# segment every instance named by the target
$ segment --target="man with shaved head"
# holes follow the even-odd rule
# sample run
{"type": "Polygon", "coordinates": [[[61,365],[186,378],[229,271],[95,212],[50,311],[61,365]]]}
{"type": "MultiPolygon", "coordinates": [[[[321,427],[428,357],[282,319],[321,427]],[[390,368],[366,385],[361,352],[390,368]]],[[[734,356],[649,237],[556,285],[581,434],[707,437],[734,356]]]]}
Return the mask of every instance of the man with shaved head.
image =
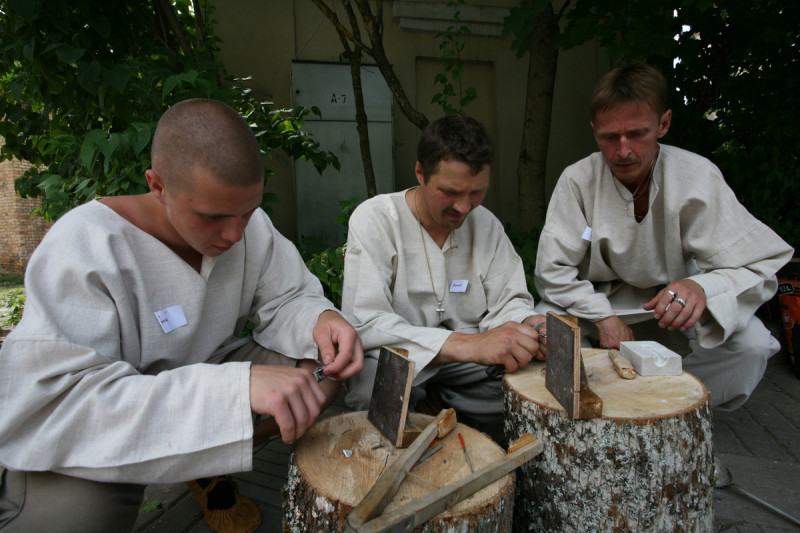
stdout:
{"type": "Polygon", "coordinates": [[[342,381],[360,372],[363,361],[362,345],[354,329],[337,313],[291,243],[279,234],[261,208],[264,181],[262,156],[251,128],[232,108],[219,102],[199,99],[181,102],[168,109],[159,121],[152,143],[152,168],[145,172],[149,194],[101,198],[70,211],[52,227],[30,260],[26,274],[27,300],[23,319],[6,340],[0,352],[0,476],[0,531],[125,531],[134,525],[145,484],[187,481],[215,531],[254,531],[260,521],[257,507],[237,492],[225,474],[252,469],[253,444],[279,434],[287,444],[299,438],[336,394],[339,381],[317,378],[310,371],[324,364],[323,375],[342,381]],[[252,324],[252,335],[243,335],[247,323],[252,324]]]}

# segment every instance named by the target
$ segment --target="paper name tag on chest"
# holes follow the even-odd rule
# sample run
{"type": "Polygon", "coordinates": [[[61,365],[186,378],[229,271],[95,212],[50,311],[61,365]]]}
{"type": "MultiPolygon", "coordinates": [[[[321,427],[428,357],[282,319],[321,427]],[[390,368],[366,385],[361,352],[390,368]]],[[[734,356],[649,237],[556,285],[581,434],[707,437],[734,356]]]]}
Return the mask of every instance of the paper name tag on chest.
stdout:
{"type": "Polygon", "coordinates": [[[177,305],[158,311],[154,312],[156,318],[164,333],[168,333],[178,328],[187,324],[187,321],[181,305],[177,305]]]}
{"type": "Polygon", "coordinates": [[[451,293],[466,292],[469,281],[467,280],[453,280],[450,284],[450,289],[449,289],[451,293]]]}

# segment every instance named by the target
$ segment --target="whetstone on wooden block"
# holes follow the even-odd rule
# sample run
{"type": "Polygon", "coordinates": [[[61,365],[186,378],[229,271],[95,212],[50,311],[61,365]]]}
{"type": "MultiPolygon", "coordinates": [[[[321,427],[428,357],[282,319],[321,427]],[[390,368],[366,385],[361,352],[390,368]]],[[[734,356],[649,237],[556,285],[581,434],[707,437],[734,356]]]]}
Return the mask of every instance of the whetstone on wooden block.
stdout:
{"type": "Polygon", "coordinates": [[[602,401],[588,386],[581,356],[580,337],[580,330],[574,317],[565,317],[548,311],[547,319],[548,349],[545,374],[545,385],[547,389],[562,406],[572,419],[584,419],[600,417],[602,413],[602,401]]]}
{"type": "Polygon", "coordinates": [[[408,447],[420,430],[414,426],[409,428],[409,438],[405,438],[407,413],[409,409],[410,392],[414,375],[414,362],[407,357],[407,352],[389,347],[381,347],[379,357],[368,416],[368,420],[397,448],[408,447]]]}
{"type": "Polygon", "coordinates": [[[620,343],[620,353],[629,360],[638,374],[642,376],[676,376],[682,374],[682,359],[680,355],[658,343],[654,341],[629,341],[620,343]]]}

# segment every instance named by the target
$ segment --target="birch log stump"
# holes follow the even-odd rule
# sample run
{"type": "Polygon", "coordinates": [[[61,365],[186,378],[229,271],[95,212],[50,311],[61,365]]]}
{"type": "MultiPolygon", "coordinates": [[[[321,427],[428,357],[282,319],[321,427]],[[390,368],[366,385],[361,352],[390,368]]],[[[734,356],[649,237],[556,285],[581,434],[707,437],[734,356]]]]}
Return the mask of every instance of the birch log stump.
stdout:
{"type": "MultiPolygon", "coordinates": [[[[299,532],[344,532],[348,514],[370,489],[380,475],[405,450],[395,448],[368,420],[366,411],[346,413],[322,420],[310,428],[298,442],[290,460],[287,483],[284,489],[284,531],[299,532]]],[[[470,471],[459,443],[458,433],[462,433],[474,470],[479,469],[505,456],[506,452],[484,434],[458,423],[453,431],[433,446],[441,444],[442,448],[410,471],[384,512],[389,512],[419,497],[469,475],[470,471]]],[[[445,511],[415,530],[419,532],[510,532],[512,524],[515,484],[513,472],[493,483],[445,511]]],[[[410,412],[409,419],[423,429],[434,417],[410,412]]]]}
{"type": "Polygon", "coordinates": [[[605,350],[583,349],[582,353],[590,387],[603,401],[602,418],[572,420],[545,387],[544,363],[535,363],[504,377],[505,433],[509,441],[529,431],[545,442],[544,453],[519,469],[514,524],[515,531],[559,532],[578,531],[688,531],[707,532],[713,530],[713,473],[712,426],[708,390],[700,380],[685,372],[681,376],[637,377],[630,380],[620,378],[605,350]]]}

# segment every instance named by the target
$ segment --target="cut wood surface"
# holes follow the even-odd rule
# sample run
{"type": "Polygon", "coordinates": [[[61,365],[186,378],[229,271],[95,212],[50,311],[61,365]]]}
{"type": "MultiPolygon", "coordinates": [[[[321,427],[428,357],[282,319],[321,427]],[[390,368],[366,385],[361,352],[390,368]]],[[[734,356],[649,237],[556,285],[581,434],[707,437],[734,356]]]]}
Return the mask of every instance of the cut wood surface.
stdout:
{"type": "MultiPolygon", "coordinates": [[[[594,392],[603,402],[603,418],[617,418],[628,419],[673,416],[681,411],[693,409],[707,401],[708,391],[704,384],[691,374],[684,372],[679,376],[638,376],[632,380],[621,379],[616,372],[606,350],[590,349],[583,349],[582,353],[589,385],[594,392]]],[[[506,373],[504,380],[522,399],[536,403],[546,408],[564,412],[563,408],[560,404],[546,388],[544,375],[546,362],[533,362],[515,373],[506,373]]]]}
{"type": "MultiPolygon", "coordinates": [[[[310,428],[298,443],[290,462],[284,502],[285,528],[290,531],[344,531],[348,514],[364,497],[379,477],[405,450],[394,446],[368,421],[366,411],[346,413],[322,420],[310,428]],[[352,451],[350,458],[346,457],[344,450],[352,451]]],[[[474,467],[479,469],[505,457],[506,453],[485,434],[459,423],[447,436],[434,442],[442,445],[442,449],[411,470],[384,511],[386,513],[462,478],[470,475],[457,435],[462,434],[474,467]]],[[[514,474],[509,474],[441,513],[419,531],[510,531],[514,492],[514,474]]],[[[422,428],[426,427],[434,417],[417,413],[408,413],[409,421],[422,428]]]]}
{"type": "Polygon", "coordinates": [[[693,375],[638,377],[632,380],[620,379],[606,350],[583,349],[582,354],[589,385],[603,401],[602,417],[584,420],[572,419],[544,385],[545,363],[534,363],[504,378],[504,421],[506,438],[510,440],[524,433],[533,433],[545,444],[543,454],[519,468],[514,524],[516,531],[558,532],[573,531],[684,531],[705,532],[713,530],[713,466],[711,413],[707,388],[693,375]]]}

